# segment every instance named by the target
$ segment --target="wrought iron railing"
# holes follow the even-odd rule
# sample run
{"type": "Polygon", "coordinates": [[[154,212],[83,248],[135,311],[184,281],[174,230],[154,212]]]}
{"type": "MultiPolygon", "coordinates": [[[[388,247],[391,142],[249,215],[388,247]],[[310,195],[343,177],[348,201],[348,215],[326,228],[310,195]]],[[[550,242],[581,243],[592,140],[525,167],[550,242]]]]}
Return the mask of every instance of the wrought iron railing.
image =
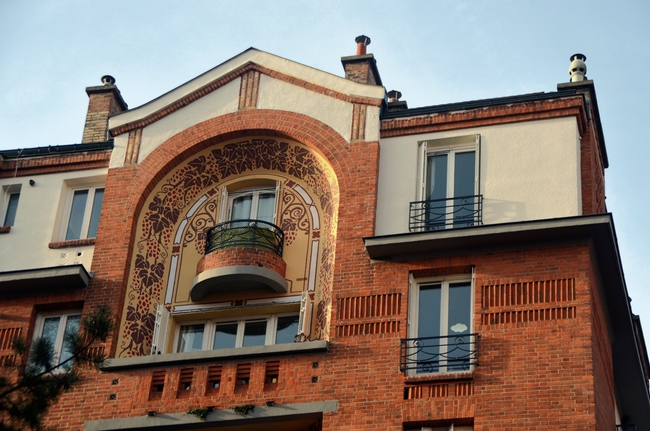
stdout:
{"type": "Polygon", "coordinates": [[[400,349],[400,370],[418,373],[438,373],[470,370],[472,366],[478,365],[478,348],[479,334],[463,334],[446,336],[402,339],[400,349]]]}
{"type": "Polygon", "coordinates": [[[221,223],[220,223],[207,231],[206,248],[205,255],[216,250],[235,247],[244,247],[264,249],[272,251],[282,258],[284,239],[284,233],[279,227],[271,223],[259,220],[235,220],[221,223]]]}
{"type": "Polygon", "coordinates": [[[622,425],[624,424],[618,424],[620,425],[616,425],[616,431],[637,431],[637,426],[634,424],[628,424],[622,425]]]}
{"type": "Polygon", "coordinates": [[[409,225],[409,231],[413,232],[420,231],[428,231],[464,227],[470,227],[482,224],[482,207],[483,195],[473,195],[443,199],[410,202],[409,225]]]}

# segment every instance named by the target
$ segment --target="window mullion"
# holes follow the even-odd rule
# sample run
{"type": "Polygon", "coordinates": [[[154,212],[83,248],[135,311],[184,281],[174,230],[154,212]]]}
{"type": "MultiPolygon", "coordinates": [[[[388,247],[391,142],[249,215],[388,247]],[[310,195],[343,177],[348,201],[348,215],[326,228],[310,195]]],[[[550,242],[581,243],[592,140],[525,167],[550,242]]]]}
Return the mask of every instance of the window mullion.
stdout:
{"type": "Polygon", "coordinates": [[[448,338],[449,302],[449,281],[445,281],[441,283],[441,299],[440,322],[440,333],[441,337],[446,337],[440,339],[440,352],[441,356],[440,365],[440,372],[447,372],[447,364],[446,357],[448,350],[449,338],[448,338]]]}
{"type": "Polygon", "coordinates": [[[63,349],[63,345],[67,320],[68,316],[64,314],[60,316],[59,325],[57,333],[57,337],[53,347],[54,353],[54,363],[58,365],[63,349]]]}

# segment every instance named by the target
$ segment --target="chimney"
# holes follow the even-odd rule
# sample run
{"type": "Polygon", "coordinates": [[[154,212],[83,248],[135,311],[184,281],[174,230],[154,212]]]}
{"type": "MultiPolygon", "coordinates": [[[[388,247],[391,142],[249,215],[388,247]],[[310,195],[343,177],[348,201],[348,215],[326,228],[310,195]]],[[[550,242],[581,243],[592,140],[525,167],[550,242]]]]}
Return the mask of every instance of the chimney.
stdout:
{"type": "Polygon", "coordinates": [[[570,57],[571,63],[569,67],[570,82],[577,82],[584,81],[586,78],[587,68],[584,62],[586,60],[586,56],[582,54],[575,54],[570,57]]]}
{"type": "Polygon", "coordinates": [[[396,90],[392,90],[387,93],[388,98],[388,102],[386,106],[388,112],[398,111],[408,109],[407,102],[398,100],[402,97],[402,93],[396,90]]]}
{"type": "Polygon", "coordinates": [[[373,85],[382,85],[374,56],[366,53],[366,47],[370,44],[371,39],[365,35],[361,35],[354,39],[357,45],[356,55],[341,58],[345,73],[345,78],[358,83],[373,85]]]}
{"type": "Polygon", "coordinates": [[[106,75],[101,78],[103,85],[85,88],[89,98],[89,104],[81,143],[89,143],[104,142],[109,140],[108,131],[108,118],[112,115],[127,110],[128,106],[123,100],[119,90],[115,85],[115,78],[109,75],[106,75]]]}

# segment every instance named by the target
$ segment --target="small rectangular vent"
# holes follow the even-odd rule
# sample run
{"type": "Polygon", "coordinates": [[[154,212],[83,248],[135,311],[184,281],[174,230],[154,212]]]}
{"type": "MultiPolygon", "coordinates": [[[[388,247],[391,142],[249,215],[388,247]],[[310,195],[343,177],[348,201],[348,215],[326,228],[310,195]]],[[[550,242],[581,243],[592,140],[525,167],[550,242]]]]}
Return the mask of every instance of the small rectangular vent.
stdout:
{"type": "Polygon", "coordinates": [[[6,328],[0,329],[0,350],[13,350],[13,343],[16,339],[20,337],[22,333],[22,327],[16,327],[12,328],[6,328]]]}
{"type": "Polygon", "coordinates": [[[357,324],[341,325],[336,327],[336,333],[338,337],[353,336],[378,334],[387,333],[398,333],[400,329],[400,321],[387,321],[385,322],[374,322],[357,324]]]}
{"type": "Polygon", "coordinates": [[[517,306],[547,303],[556,303],[574,301],[576,298],[575,283],[575,279],[565,279],[511,283],[490,285],[482,286],[482,308],[517,306]]]}
{"type": "Polygon", "coordinates": [[[150,400],[161,399],[164,388],[166,375],[166,370],[160,370],[152,372],[152,381],[149,398],[150,400]]]}
{"type": "Polygon", "coordinates": [[[207,393],[211,393],[218,392],[220,388],[221,384],[223,365],[211,365],[208,369],[208,382],[206,390],[207,393]]]}
{"type": "Polygon", "coordinates": [[[192,382],[193,378],[193,373],[194,369],[190,367],[191,368],[182,368],[180,371],[179,381],[177,393],[177,398],[185,397],[189,397],[191,393],[192,382]]]}
{"type": "Polygon", "coordinates": [[[456,383],[455,388],[455,396],[470,396],[474,395],[474,383],[472,382],[464,382],[460,383],[456,383]]]}
{"type": "Polygon", "coordinates": [[[481,315],[481,323],[484,325],[507,324],[512,323],[531,322],[542,321],[571,319],[576,318],[576,306],[564,307],[540,309],[519,310],[511,311],[506,311],[491,313],[485,313],[481,315]]]}
{"type": "Polygon", "coordinates": [[[408,400],[411,399],[442,398],[448,397],[448,384],[436,384],[432,385],[425,385],[409,386],[405,387],[404,394],[404,399],[408,400]]]}
{"type": "Polygon", "coordinates": [[[236,373],[236,387],[246,387],[249,385],[250,381],[252,364],[250,363],[241,363],[237,364],[236,373]]]}
{"type": "Polygon", "coordinates": [[[390,294],[382,294],[376,295],[341,298],[338,299],[338,319],[342,320],[381,317],[399,315],[401,307],[401,294],[396,293],[390,294]]]}
{"type": "Polygon", "coordinates": [[[278,360],[271,361],[266,361],[266,368],[265,385],[273,385],[278,383],[279,379],[280,361],[278,360]]]}

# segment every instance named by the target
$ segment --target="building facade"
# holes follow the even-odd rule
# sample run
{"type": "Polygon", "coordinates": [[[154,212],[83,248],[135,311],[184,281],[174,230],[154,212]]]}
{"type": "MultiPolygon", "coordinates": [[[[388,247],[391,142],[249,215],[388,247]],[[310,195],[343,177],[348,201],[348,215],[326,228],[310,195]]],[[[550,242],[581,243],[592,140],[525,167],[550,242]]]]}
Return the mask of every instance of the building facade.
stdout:
{"type": "Polygon", "coordinates": [[[81,315],[104,303],[112,308],[118,328],[101,348],[109,358],[53,406],[46,423],[67,430],[258,430],[421,430],[572,429],[581,430],[650,429],[647,354],[638,318],[631,313],[613,223],[604,200],[604,173],[608,160],[593,81],[587,80],[584,55],[571,57],[570,80],[551,92],[409,109],[397,91],[386,92],[372,54],[365,53],[370,38],[359,36],[356,55],[342,58],[345,76],[338,77],[252,48],[142,106],[129,110],[111,76],[102,77],[102,86],[88,87],[89,107],[81,144],[0,151],[0,184],[3,193],[0,274],[0,359],[7,364],[26,360],[11,353],[11,339],[51,336],[59,355],[64,358],[63,333],[76,329],[81,315]]]}

